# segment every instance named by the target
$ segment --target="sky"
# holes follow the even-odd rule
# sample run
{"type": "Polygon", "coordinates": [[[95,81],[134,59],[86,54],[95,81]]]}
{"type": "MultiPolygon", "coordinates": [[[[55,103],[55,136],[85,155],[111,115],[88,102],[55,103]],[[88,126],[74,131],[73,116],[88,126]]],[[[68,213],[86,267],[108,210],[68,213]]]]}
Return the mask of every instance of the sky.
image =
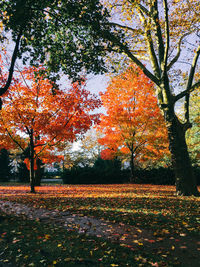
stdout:
{"type": "Polygon", "coordinates": [[[99,92],[103,92],[105,91],[107,86],[108,86],[109,79],[107,75],[106,74],[104,75],[92,75],[88,76],[87,85],[86,84],[87,89],[91,91],[92,93],[99,94],[99,92]]]}

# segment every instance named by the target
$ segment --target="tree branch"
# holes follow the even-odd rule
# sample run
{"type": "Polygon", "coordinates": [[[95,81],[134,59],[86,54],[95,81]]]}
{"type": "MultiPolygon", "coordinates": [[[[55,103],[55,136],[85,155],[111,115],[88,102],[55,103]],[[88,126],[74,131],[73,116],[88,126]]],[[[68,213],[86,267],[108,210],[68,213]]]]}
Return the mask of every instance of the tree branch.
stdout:
{"type": "Polygon", "coordinates": [[[174,97],[174,102],[176,102],[187,95],[187,93],[189,93],[193,92],[196,88],[200,87],[200,80],[197,82],[192,86],[191,86],[190,90],[185,90],[181,92],[177,95],[174,97]]]}
{"type": "Polygon", "coordinates": [[[200,80],[198,80],[195,84],[191,86],[190,92],[194,91],[196,88],[200,87],[200,80]]]}
{"type": "Polygon", "coordinates": [[[22,35],[22,29],[18,35],[15,45],[15,46],[12,57],[11,61],[10,70],[9,68],[9,73],[6,84],[5,85],[5,86],[0,88],[0,96],[2,96],[8,89],[11,83],[14,71],[15,61],[16,63],[17,55],[19,50],[19,46],[22,35]]]}
{"type": "Polygon", "coordinates": [[[186,90],[182,91],[182,92],[175,96],[174,101],[175,99],[175,102],[184,97],[185,97],[184,107],[185,113],[185,119],[186,123],[185,124],[187,127],[184,128],[187,129],[191,127],[191,125],[189,121],[189,105],[190,93],[196,89],[196,88],[200,86],[200,80],[199,80],[194,84],[192,86],[192,84],[194,77],[195,71],[197,64],[198,59],[200,54],[200,46],[199,46],[193,59],[192,65],[190,70],[190,74],[189,74],[187,86],[186,85],[186,90]]]}
{"type": "Polygon", "coordinates": [[[142,13],[140,13],[142,17],[144,24],[145,30],[145,34],[147,42],[150,58],[151,63],[154,73],[157,78],[160,78],[160,69],[158,64],[158,60],[154,49],[154,46],[151,34],[151,29],[150,31],[149,26],[151,23],[150,17],[148,20],[148,22],[147,22],[142,13]]]}
{"type": "Polygon", "coordinates": [[[132,54],[126,44],[123,44],[116,36],[111,33],[106,31],[107,32],[102,32],[103,37],[106,39],[110,41],[117,46],[139,67],[149,79],[153,81],[157,86],[160,86],[160,80],[146,68],[144,64],[138,59],[137,58],[137,57],[132,54]]]}
{"type": "Polygon", "coordinates": [[[123,29],[126,29],[138,34],[138,33],[142,33],[142,31],[137,29],[135,29],[129,26],[119,24],[119,23],[110,22],[110,23],[104,25],[116,26],[123,29]]]}
{"type": "Polygon", "coordinates": [[[199,47],[198,47],[194,57],[193,60],[192,65],[190,71],[189,77],[188,78],[188,82],[186,87],[186,91],[190,92],[188,91],[191,89],[194,76],[196,67],[197,66],[197,62],[200,54],[200,44],[199,47]]]}
{"type": "Polygon", "coordinates": [[[165,24],[165,37],[166,41],[164,54],[163,65],[163,72],[166,73],[167,69],[167,65],[168,55],[170,42],[169,31],[169,26],[168,11],[167,0],[164,0],[163,2],[164,6],[164,10],[165,24]]]}
{"type": "Polygon", "coordinates": [[[192,84],[194,77],[195,71],[197,64],[198,59],[200,54],[200,46],[199,46],[194,57],[190,71],[189,77],[188,78],[188,82],[186,88],[186,92],[188,93],[186,93],[184,106],[185,112],[185,118],[186,122],[189,122],[189,104],[190,94],[190,90],[192,86],[192,84]]]}
{"type": "MultiPolygon", "coordinates": [[[[17,147],[18,145],[20,149],[24,152],[25,150],[21,145],[13,136],[9,131],[7,127],[5,127],[5,129],[12,141],[16,144],[17,144],[17,147]]],[[[1,115],[1,120],[4,125],[5,125],[4,121],[1,115]]]]}
{"type": "Polygon", "coordinates": [[[184,33],[186,34],[182,35],[178,42],[177,50],[177,54],[175,56],[168,65],[167,68],[167,70],[171,70],[169,69],[176,63],[180,56],[181,50],[181,45],[183,38],[190,34],[192,32],[187,32],[189,33],[184,33]]]}
{"type": "Polygon", "coordinates": [[[157,0],[155,0],[153,4],[151,13],[152,15],[153,21],[155,24],[156,29],[155,32],[156,40],[158,48],[159,61],[160,65],[162,61],[163,61],[164,53],[164,44],[162,34],[161,27],[159,21],[158,9],[158,5],[157,0]]]}

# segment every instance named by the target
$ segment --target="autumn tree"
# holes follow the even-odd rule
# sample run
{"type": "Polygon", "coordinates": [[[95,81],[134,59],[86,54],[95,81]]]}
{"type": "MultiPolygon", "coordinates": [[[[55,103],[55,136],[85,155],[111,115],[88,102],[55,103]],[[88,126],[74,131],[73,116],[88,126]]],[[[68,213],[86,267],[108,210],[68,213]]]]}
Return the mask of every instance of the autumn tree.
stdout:
{"type": "Polygon", "coordinates": [[[92,128],[85,134],[83,138],[79,141],[78,150],[82,156],[83,160],[85,161],[88,166],[92,166],[99,156],[101,151],[102,147],[98,141],[98,140],[101,136],[101,133],[96,131],[96,129],[92,128]]]}
{"type": "Polygon", "coordinates": [[[169,147],[176,179],[176,190],[178,195],[184,195],[188,196],[192,195],[199,196],[196,180],[191,163],[186,142],[186,133],[192,126],[190,119],[190,94],[199,87],[200,81],[197,75],[195,74],[198,69],[198,63],[200,52],[199,37],[200,17],[200,4],[198,0],[181,0],[177,1],[167,0],[160,1],[154,0],[111,0],[105,1],[110,11],[111,17],[108,25],[113,25],[113,31],[101,30],[101,36],[111,42],[112,46],[110,50],[119,55],[125,55],[140,68],[143,72],[155,85],[157,89],[157,98],[159,106],[164,116],[168,131],[169,147]],[[181,121],[178,117],[175,109],[175,105],[182,100],[184,101],[184,121],[181,121]],[[187,72],[186,78],[182,79],[181,71],[187,72]]]}
{"type": "Polygon", "coordinates": [[[52,86],[51,82],[42,75],[43,68],[41,67],[38,69],[31,67],[21,71],[12,84],[9,91],[4,98],[4,105],[0,114],[1,136],[1,142],[10,146],[18,145],[22,151],[27,151],[27,158],[26,162],[30,167],[30,176],[31,192],[35,192],[35,171],[37,168],[37,160],[41,159],[46,162],[56,157],[51,153],[52,148],[64,140],[73,141],[77,139],[77,135],[83,134],[94,124],[99,121],[98,114],[93,114],[90,112],[100,105],[100,101],[93,95],[88,92],[85,88],[85,82],[78,83],[78,82],[72,84],[71,88],[67,89],[60,89],[55,90],[52,86]]]}
{"type": "Polygon", "coordinates": [[[101,153],[103,159],[111,159],[117,156],[125,156],[125,159],[130,161],[131,173],[130,181],[133,182],[134,178],[134,168],[136,162],[146,162],[150,163],[149,161],[155,162],[165,157],[168,153],[168,148],[167,133],[164,121],[158,106],[156,98],[154,95],[154,85],[143,73],[138,67],[132,65],[123,73],[112,78],[112,79],[105,93],[101,95],[103,106],[106,110],[106,114],[101,116],[101,122],[98,128],[104,135],[99,141],[105,148],[101,153]]]}
{"type": "Polygon", "coordinates": [[[198,0],[181,0],[177,1],[171,0],[115,0],[101,1],[107,4],[108,10],[104,10],[98,0],[64,1],[58,1],[54,0],[48,1],[18,0],[11,1],[1,0],[0,5],[2,12],[0,18],[3,22],[6,30],[11,32],[16,45],[14,50],[7,82],[5,86],[0,89],[1,95],[8,89],[11,79],[15,60],[18,54],[22,56],[24,51],[29,51],[32,61],[39,59],[48,62],[49,69],[55,72],[62,70],[69,74],[77,72],[76,65],[78,70],[86,68],[90,72],[104,71],[103,59],[104,51],[114,53],[120,57],[125,55],[141,69],[144,73],[157,86],[157,97],[159,106],[162,111],[167,125],[172,161],[176,178],[176,190],[178,195],[199,195],[191,163],[185,138],[186,131],[192,126],[189,116],[189,105],[190,93],[198,87],[200,82],[195,74],[200,52],[199,40],[200,4],[198,0]],[[175,110],[175,104],[182,99],[185,101],[185,114],[184,122],[180,121],[175,110]],[[187,80],[181,80],[180,72],[187,67],[187,80]],[[187,64],[181,65],[184,60],[187,64]]]}
{"type": "Polygon", "coordinates": [[[61,146],[64,148],[62,149],[60,146],[60,150],[63,150],[61,153],[62,153],[64,157],[63,164],[63,170],[72,168],[78,166],[84,167],[89,166],[93,166],[95,161],[99,157],[102,146],[99,144],[98,140],[102,134],[101,133],[96,131],[96,130],[93,126],[92,128],[88,130],[86,134],[77,139],[77,142],[73,143],[66,142],[62,142],[61,146]]]}

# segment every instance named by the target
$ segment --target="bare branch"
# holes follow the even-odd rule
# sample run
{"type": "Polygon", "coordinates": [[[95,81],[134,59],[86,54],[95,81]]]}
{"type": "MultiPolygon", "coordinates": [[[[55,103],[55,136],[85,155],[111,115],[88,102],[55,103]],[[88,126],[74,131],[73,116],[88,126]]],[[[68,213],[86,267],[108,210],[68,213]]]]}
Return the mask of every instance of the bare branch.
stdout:
{"type": "Polygon", "coordinates": [[[200,53],[200,46],[199,46],[193,60],[191,70],[190,68],[190,72],[187,85],[186,89],[187,93],[186,93],[184,106],[185,112],[185,118],[186,122],[190,123],[189,122],[189,104],[190,94],[189,90],[191,89],[193,80],[194,78],[195,71],[197,63],[200,53]]]}
{"type": "Polygon", "coordinates": [[[177,52],[176,56],[172,59],[170,63],[168,64],[167,69],[168,70],[176,63],[180,56],[181,50],[181,45],[182,41],[184,38],[185,37],[190,34],[192,33],[190,32],[188,32],[183,35],[181,37],[178,42],[177,51],[177,52]]]}
{"type": "Polygon", "coordinates": [[[105,31],[101,33],[103,37],[104,38],[110,41],[114,44],[123,52],[141,69],[147,77],[151,80],[157,85],[159,86],[160,84],[160,80],[146,68],[144,64],[133,54],[131,52],[128,47],[126,43],[122,43],[121,39],[117,37],[117,36],[110,32],[106,31],[105,31]]]}
{"type": "Polygon", "coordinates": [[[200,44],[199,47],[198,47],[194,57],[193,60],[192,65],[190,71],[189,77],[188,78],[188,82],[186,88],[187,92],[188,91],[191,89],[194,76],[196,67],[197,66],[197,62],[200,54],[200,44]]]}
{"type": "Polygon", "coordinates": [[[185,90],[181,92],[177,95],[174,97],[174,102],[176,102],[187,95],[189,93],[193,92],[196,88],[200,86],[200,81],[199,81],[193,85],[188,92],[188,90],[185,90]]]}
{"type": "Polygon", "coordinates": [[[200,54],[200,46],[199,46],[195,54],[190,71],[190,73],[188,78],[188,82],[185,90],[180,93],[179,94],[175,96],[175,99],[174,97],[175,102],[182,98],[187,96],[187,94],[189,94],[193,91],[198,87],[200,86],[200,80],[199,80],[194,84],[192,86],[192,84],[194,77],[195,71],[197,64],[198,59],[200,54]]]}
{"type": "Polygon", "coordinates": [[[191,87],[190,92],[194,91],[196,88],[200,87],[200,80],[198,81],[193,85],[191,87]]]}
{"type": "Polygon", "coordinates": [[[139,34],[137,33],[142,33],[142,31],[141,30],[130,27],[131,26],[122,25],[118,23],[116,23],[112,22],[108,24],[111,26],[117,26],[117,27],[131,31],[134,33],[139,34]]]}

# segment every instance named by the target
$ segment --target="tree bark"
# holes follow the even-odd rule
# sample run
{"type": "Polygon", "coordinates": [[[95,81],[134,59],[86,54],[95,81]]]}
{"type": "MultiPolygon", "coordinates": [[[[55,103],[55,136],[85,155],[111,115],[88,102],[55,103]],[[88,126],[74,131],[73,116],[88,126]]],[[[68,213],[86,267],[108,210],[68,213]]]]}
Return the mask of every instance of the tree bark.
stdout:
{"type": "Polygon", "coordinates": [[[35,184],[36,186],[40,186],[41,184],[42,174],[41,161],[38,157],[36,160],[37,170],[35,172],[35,184]]]}
{"type": "Polygon", "coordinates": [[[169,148],[171,153],[172,159],[172,165],[175,173],[176,183],[176,191],[177,195],[188,196],[194,195],[195,196],[199,196],[199,193],[197,187],[196,178],[194,174],[187,147],[185,135],[186,131],[184,124],[181,123],[178,119],[174,113],[173,119],[169,122],[167,122],[168,133],[169,139],[169,148]]]}
{"type": "Polygon", "coordinates": [[[135,176],[134,173],[134,156],[132,152],[131,153],[130,168],[131,172],[130,179],[130,183],[133,183],[135,177],[133,176],[135,176]]]}
{"type": "Polygon", "coordinates": [[[34,165],[34,147],[33,136],[33,132],[31,129],[30,140],[30,181],[31,193],[35,193],[35,180],[34,165]]]}

